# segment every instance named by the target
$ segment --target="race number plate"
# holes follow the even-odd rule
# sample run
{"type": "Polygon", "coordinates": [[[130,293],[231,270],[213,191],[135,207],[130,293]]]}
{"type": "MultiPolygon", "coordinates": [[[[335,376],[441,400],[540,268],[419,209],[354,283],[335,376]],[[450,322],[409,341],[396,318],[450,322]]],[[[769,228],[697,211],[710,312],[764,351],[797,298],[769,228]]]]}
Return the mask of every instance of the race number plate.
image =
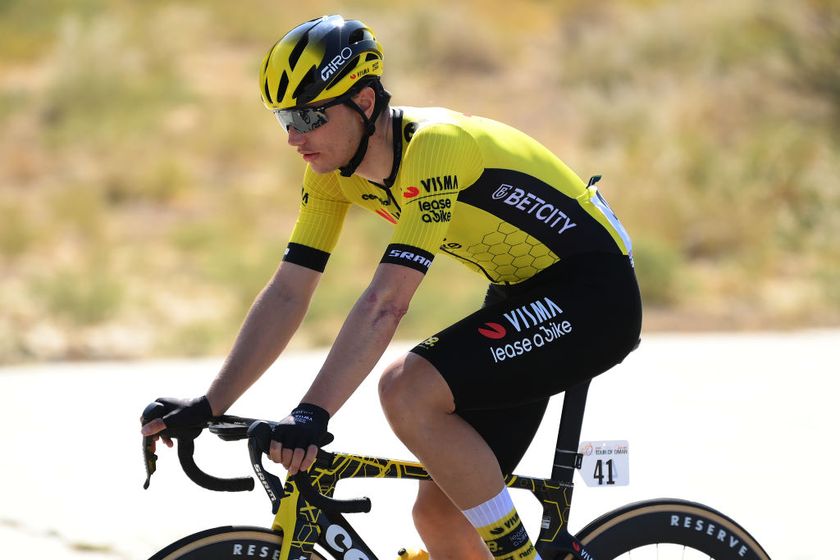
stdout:
{"type": "Polygon", "coordinates": [[[579,452],[582,456],[581,474],[586,485],[592,487],[602,487],[625,486],[629,484],[629,448],[628,441],[601,441],[581,442],[579,452]]]}

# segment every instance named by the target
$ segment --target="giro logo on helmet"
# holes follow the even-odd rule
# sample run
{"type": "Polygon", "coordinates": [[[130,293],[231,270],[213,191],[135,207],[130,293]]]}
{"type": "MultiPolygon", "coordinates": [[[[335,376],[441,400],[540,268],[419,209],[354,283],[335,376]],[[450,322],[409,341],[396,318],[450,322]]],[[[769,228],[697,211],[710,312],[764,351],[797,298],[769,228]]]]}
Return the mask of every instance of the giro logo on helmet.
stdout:
{"type": "Polygon", "coordinates": [[[352,50],[348,47],[344,47],[321,71],[321,80],[326,81],[348,61],[352,56],[352,50]]]}

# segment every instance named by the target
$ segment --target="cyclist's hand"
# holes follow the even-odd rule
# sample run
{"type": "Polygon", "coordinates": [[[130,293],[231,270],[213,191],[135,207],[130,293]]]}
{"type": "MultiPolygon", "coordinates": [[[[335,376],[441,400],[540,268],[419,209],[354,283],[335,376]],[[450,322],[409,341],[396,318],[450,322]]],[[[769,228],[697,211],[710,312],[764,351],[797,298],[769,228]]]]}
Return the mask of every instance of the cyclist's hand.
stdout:
{"type": "Polygon", "coordinates": [[[327,444],[332,440],[332,436],[327,432],[327,427],[330,416],[328,412],[322,408],[308,403],[301,403],[291,414],[279,423],[275,425],[272,431],[272,439],[269,456],[273,461],[281,463],[292,476],[301,470],[306,471],[311,467],[317,455],[318,447],[327,444]]]}
{"type": "MultiPolygon", "coordinates": [[[[159,437],[170,448],[173,444],[169,433],[160,433],[166,430],[186,431],[185,435],[189,436],[189,429],[202,426],[213,417],[211,406],[206,396],[192,399],[159,398],[148,406],[147,410],[155,404],[163,407],[164,416],[150,420],[141,416],[141,432],[144,437],[152,437],[152,450],[154,453],[155,443],[159,437]]],[[[200,432],[200,428],[195,433],[195,438],[200,432]]]]}

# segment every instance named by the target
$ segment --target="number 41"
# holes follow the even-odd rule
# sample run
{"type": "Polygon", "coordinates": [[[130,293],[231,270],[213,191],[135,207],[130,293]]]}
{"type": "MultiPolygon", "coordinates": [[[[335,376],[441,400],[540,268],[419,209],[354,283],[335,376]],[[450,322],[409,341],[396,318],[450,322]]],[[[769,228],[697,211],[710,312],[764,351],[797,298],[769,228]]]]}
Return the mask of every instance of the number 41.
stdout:
{"type": "Polygon", "coordinates": [[[598,484],[601,485],[605,484],[604,479],[605,479],[604,464],[606,464],[607,469],[606,478],[606,485],[615,485],[615,476],[614,463],[612,459],[605,461],[599,459],[596,461],[593,478],[598,480],[598,484]]]}

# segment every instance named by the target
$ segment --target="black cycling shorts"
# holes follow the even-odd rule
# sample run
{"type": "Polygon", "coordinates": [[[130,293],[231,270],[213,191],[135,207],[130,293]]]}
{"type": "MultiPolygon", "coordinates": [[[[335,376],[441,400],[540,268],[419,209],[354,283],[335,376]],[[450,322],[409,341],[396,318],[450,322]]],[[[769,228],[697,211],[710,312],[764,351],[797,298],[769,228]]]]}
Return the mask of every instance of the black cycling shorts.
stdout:
{"type": "Polygon", "coordinates": [[[566,258],[526,281],[512,286],[490,285],[483,308],[419,344],[411,350],[435,366],[447,382],[453,394],[457,413],[479,432],[494,452],[504,474],[510,474],[525,453],[541,422],[549,397],[606,371],[624,359],[638,343],[641,326],[641,303],[638,286],[630,259],[621,255],[589,254],[566,258]]]}

